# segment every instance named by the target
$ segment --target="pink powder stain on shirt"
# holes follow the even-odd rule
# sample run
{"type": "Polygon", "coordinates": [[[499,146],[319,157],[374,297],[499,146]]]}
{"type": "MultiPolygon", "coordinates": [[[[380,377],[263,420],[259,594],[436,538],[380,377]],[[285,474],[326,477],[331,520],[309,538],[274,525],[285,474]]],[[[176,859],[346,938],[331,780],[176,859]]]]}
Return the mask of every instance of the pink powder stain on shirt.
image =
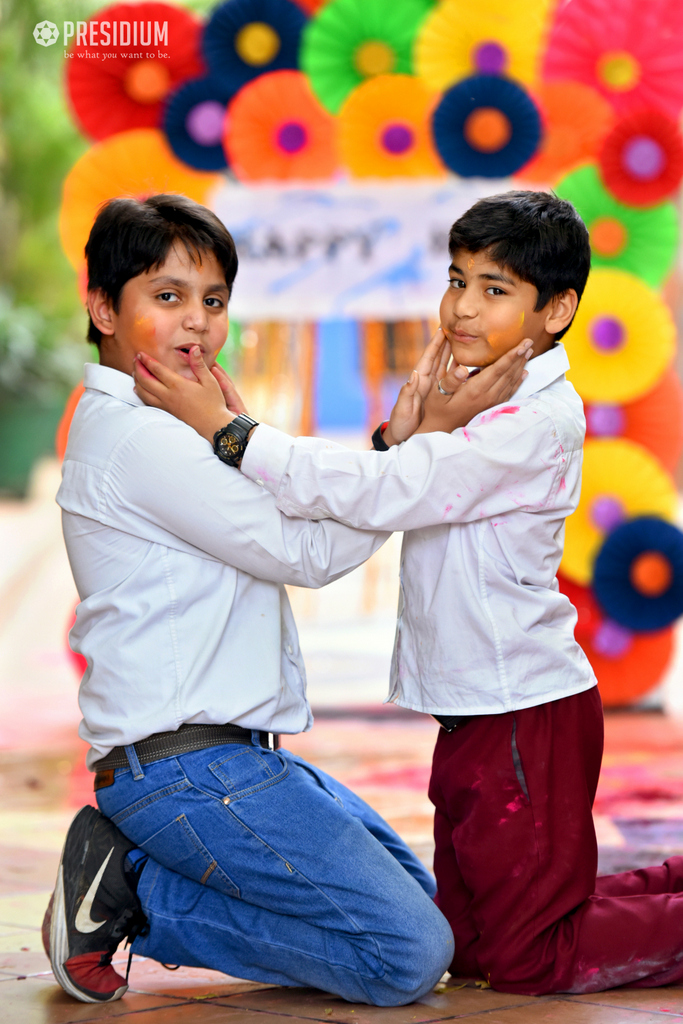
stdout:
{"type": "Polygon", "coordinates": [[[470,442],[471,439],[470,436],[465,428],[463,428],[463,435],[466,440],[466,441],[470,442]]]}
{"type": "Polygon", "coordinates": [[[562,490],[566,489],[566,482],[565,478],[561,478],[559,486],[559,489],[562,490]]]}
{"type": "Polygon", "coordinates": [[[490,422],[505,414],[514,414],[518,412],[520,407],[518,406],[505,406],[499,409],[494,409],[493,411],[482,416],[480,422],[482,424],[490,422]]]}
{"type": "Polygon", "coordinates": [[[453,508],[452,504],[448,504],[445,509],[441,520],[445,519],[445,518],[452,509],[453,508]]]}

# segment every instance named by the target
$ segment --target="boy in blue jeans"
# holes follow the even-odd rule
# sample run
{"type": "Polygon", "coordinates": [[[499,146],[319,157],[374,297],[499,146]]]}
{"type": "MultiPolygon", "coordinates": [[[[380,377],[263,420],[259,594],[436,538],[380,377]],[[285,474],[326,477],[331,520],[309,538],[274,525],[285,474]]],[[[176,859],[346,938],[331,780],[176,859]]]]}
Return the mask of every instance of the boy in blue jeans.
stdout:
{"type": "MultiPolygon", "coordinates": [[[[286,985],[313,985],[351,1000],[386,1005],[406,1004],[429,990],[453,958],[451,927],[433,903],[434,879],[381,817],[347,788],[278,745],[277,735],[305,731],[312,723],[298,638],[284,584],[319,587],[351,570],[385,542],[386,532],[352,530],[332,521],[316,523],[280,514],[271,495],[216,459],[213,449],[188,425],[141,402],[132,376],[136,352],[147,351],[176,379],[197,388],[191,351],[223,381],[231,407],[240,408],[227,378],[213,365],[227,334],[227,307],[238,264],[233,240],[216,215],[181,195],[113,199],[99,211],[88,240],[90,339],[99,347],[99,364],[85,365],[85,392],[73,418],[58,499],[69,557],[81,601],[70,642],[88,661],[78,694],[98,802],[106,817],[90,806],[79,812],[68,831],[54,893],[44,921],[44,940],[56,978],[68,994],[88,1003],[118,1000],[128,985],[112,966],[112,956],[123,937],[133,941],[135,951],[164,962],[212,968],[240,977],[286,985]]],[[[524,355],[514,352],[476,380],[468,418],[512,393],[523,371],[524,355]]],[[[231,418],[222,396],[222,418],[231,418]]]]}
{"type": "MultiPolygon", "coordinates": [[[[672,858],[660,867],[597,879],[597,847],[591,812],[602,756],[602,711],[593,671],[573,635],[576,613],[556,585],[566,519],[578,505],[584,425],[582,403],[564,376],[569,364],[559,339],[571,323],[587,279],[590,255],[587,231],[571,205],[547,193],[513,192],[479,201],[451,227],[449,283],[440,308],[441,326],[456,362],[473,368],[489,365],[527,336],[534,341],[529,373],[510,401],[479,415],[464,427],[429,433],[421,416],[420,382],[413,377],[404,388],[375,452],[356,452],[321,439],[293,439],[263,424],[246,428],[233,454],[243,473],[274,494],[283,513],[322,521],[329,517],[357,529],[404,530],[398,622],[389,701],[435,716],[440,724],[429,793],[435,809],[437,901],[456,937],[452,973],[486,978],[497,989],[518,993],[591,992],[629,983],[656,987],[683,979],[683,858],[672,858]]],[[[138,389],[151,402],[179,415],[209,440],[229,429],[207,374],[198,373],[199,385],[176,381],[144,356],[136,374],[138,389]]],[[[436,396],[457,386],[441,380],[423,403],[430,413],[436,396]]]]}

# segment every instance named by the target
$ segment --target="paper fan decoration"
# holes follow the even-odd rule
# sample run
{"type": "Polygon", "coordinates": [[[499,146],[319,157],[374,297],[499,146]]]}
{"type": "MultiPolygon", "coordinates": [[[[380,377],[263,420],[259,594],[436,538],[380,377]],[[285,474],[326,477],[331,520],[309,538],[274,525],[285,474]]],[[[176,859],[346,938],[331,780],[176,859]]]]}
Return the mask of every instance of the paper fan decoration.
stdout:
{"type": "Polygon", "coordinates": [[[161,131],[152,129],[139,129],[117,134],[95,145],[76,162],[68,174],[63,185],[59,225],[60,235],[65,253],[76,270],[80,270],[84,257],[84,247],[98,209],[105,201],[118,196],[127,195],[142,197],[161,192],[180,192],[201,203],[205,202],[209,190],[221,181],[221,176],[195,171],[176,159],[161,131]]]}
{"type": "Polygon", "coordinates": [[[638,442],[654,454],[670,473],[674,472],[683,453],[683,389],[675,369],[670,367],[653,390],[640,398],[624,405],[604,404],[587,405],[585,409],[588,437],[621,437],[638,442]]]}
{"type": "Polygon", "coordinates": [[[184,81],[202,74],[203,64],[200,55],[200,22],[189,12],[165,3],[145,2],[138,4],[116,4],[101,11],[90,18],[86,37],[87,45],[73,45],[71,52],[74,56],[66,60],[66,88],[75,121],[83,133],[91,139],[100,140],[118,132],[139,128],[160,126],[165,96],[184,81]],[[156,56],[160,49],[169,55],[167,59],[156,56]],[[93,42],[102,47],[100,54],[93,42]],[[99,53],[99,59],[93,59],[93,53],[99,53]]]}
{"type": "Polygon", "coordinates": [[[72,391],[68,398],[62,415],[58,425],[55,437],[55,449],[58,460],[62,461],[67,447],[69,431],[72,419],[77,405],[85,389],[83,382],[80,382],[72,391]]]}
{"type": "Polygon", "coordinates": [[[621,115],[640,109],[657,109],[676,120],[683,106],[683,6],[679,0],[634,0],[573,0],[560,6],[555,16],[545,53],[543,77],[548,80],[567,79],[584,82],[601,92],[621,115]]]}
{"type": "Polygon", "coordinates": [[[228,98],[212,79],[198,79],[187,82],[169,97],[164,117],[163,127],[168,141],[176,156],[191,167],[206,171],[218,171],[228,166],[222,143],[227,102],[228,98]]]}
{"type": "Polygon", "coordinates": [[[600,181],[596,166],[587,165],[568,175],[554,189],[560,197],[573,203],[589,230],[593,267],[612,267],[631,272],[653,287],[659,287],[668,275],[675,261],[679,232],[677,211],[670,201],[649,209],[633,209],[621,203],[610,195],[600,181]]]}
{"type": "Polygon", "coordinates": [[[651,390],[661,377],[674,356],[676,331],[669,309],[660,297],[639,279],[623,271],[599,269],[590,274],[585,291],[573,322],[564,340],[571,366],[568,376],[585,402],[620,403],[632,401],[651,390]]]}
{"type": "Polygon", "coordinates": [[[629,115],[618,123],[604,141],[600,156],[602,178],[609,191],[624,203],[639,206],[653,205],[672,195],[679,187],[683,173],[683,139],[677,123],[654,109],[629,115]]]}
{"type": "Polygon", "coordinates": [[[469,0],[444,0],[434,8],[421,29],[415,44],[415,70],[433,90],[444,90],[459,80],[474,75],[503,75],[529,85],[536,79],[537,65],[545,20],[550,6],[549,0],[540,0],[532,4],[515,4],[505,0],[489,0],[484,4],[473,5],[469,0]]]}
{"type": "Polygon", "coordinates": [[[546,184],[555,182],[560,175],[596,156],[605,137],[611,129],[615,119],[614,111],[608,102],[595,90],[580,82],[553,82],[541,84],[532,91],[539,108],[543,129],[541,141],[535,156],[518,172],[520,179],[529,184],[546,184]]]}
{"type": "Polygon", "coordinates": [[[596,559],[593,586],[597,599],[607,615],[626,628],[643,632],[660,630],[673,623],[683,612],[683,533],[674,525],[653,517],[642,517],[630,521],[616,528],[606,539],[596,559]]]}
{"type": "Polygon", "coordinates": [[[635,516],[652,515],[667,519],[673,518],[677,507],[677,492],[670,477],[653,456],[638,444],[624,439],[587,440],[584,450],[582,492],[577,510],[567,519],[562,574],[585,586],[591,581],[594,561],[606,535],[627,519],[635,516]]]}
{"type": "Polygon", "coordinates": [[[347,97],[339,117],[339,143],[342,161],[354,177],[433,176],[443,175],[445,170],[433,146],[429,121],[435,98],[416,77],[405,75],[382,75],[365,81],[347,97]]]}
{"type": "Polygon", "coordinates": [[[529,160],[536,150],[540,139],[541,129],[539,113],[533,101],[521,87],[506,79],[488,75],[474,76],[459,83],[447,91],[434,112],[432,130],[437,149],[444,163],[454,172],[464,177],[503,177],[513,173],[529,160]]]}
{"type": "Polygon", "coordinates": [[[296,71],[279,71],[260,77],[241,89],[228,108],[224,143],[230,164],[235,174],[242,180],[319,180],[329,178],[338,166],[335,120],[317,102],[304,75],[296,71]]]}
{"type": "Polygon", "coordinates": [[[329,0],[310,21],[303,32],[299,65],[309,78],[313,89],[320,102],[332,113],[338,113],[347,95],[367,78],[387,74],[404,74],[412,72],[412,49],[416,34],[431,5],[430,0],[329,0]]]}
{"type": "Polygon", "coordinates": [[[292,69],[297,67],[301,33],[307,19],[301,7],[290,0],[228,0],[214,10],[205,28],[203,38],[203,52],[212,76],[228,94],[235,93],[242,85],[263,74],[282,69],[292,69]]]}
{"type": "Polygon", "coordinates": [[[597,678],[603,705],[615,707],[628,705],[642,696],[658,683],[672,656],[674,640],[673,630],[669,628],[656,633],[644,634],[636,633],[605,617],[591,589],[577,584],[558,574],[559,587],[577,609],[578,619],[574,635],[590,661],[597,678]]]}

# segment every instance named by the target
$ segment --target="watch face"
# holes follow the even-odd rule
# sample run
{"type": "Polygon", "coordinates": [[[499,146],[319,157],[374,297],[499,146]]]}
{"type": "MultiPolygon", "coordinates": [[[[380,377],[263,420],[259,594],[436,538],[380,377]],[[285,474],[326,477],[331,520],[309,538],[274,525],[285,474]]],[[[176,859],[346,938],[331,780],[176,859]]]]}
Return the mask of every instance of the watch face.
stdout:
{"type": "Polygon", "coordinates": [[[224,434],[219,439],[218,443],[221,453],[232,458],[238,457],[240,455],[243,446],[241,441],[235,434],[224,434]]]}

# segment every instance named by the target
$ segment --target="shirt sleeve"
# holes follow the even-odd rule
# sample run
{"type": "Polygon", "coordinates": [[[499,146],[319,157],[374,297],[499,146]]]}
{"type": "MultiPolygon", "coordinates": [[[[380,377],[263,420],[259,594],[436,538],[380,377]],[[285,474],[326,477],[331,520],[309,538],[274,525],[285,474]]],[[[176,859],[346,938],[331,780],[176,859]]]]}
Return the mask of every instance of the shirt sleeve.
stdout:
{"type": "Polygon", "coordinates": [[[190,545],[209,556],[266,581],[316,588],[335,580],[365,561],[390,535],[386,532],[353,530],[334,521],[316,522],[284,516],[277,508],[273,496],[215,457],[211,445],[183,423],[167,415],[147,418],[117,444],[106,468],[100,499],[100,516],[106,524],[158,543],[190,545]]]}
{"type": "Polygon", "coordinates": [[[360,529],[409,530],[445,523],[470,522],[516,510],[540,511],[549,508],[571,512],[577,499],[580,479],[581,445],[563,444],[552,418],[536,404],[491,411],[452,433],[419,434],[385,452],[351,450],[320,438],[293,438],[262,424],[256,429],[246,449],[241,471],[276,495],[278,507],[290,516],[328,517],[360,529]]]}

